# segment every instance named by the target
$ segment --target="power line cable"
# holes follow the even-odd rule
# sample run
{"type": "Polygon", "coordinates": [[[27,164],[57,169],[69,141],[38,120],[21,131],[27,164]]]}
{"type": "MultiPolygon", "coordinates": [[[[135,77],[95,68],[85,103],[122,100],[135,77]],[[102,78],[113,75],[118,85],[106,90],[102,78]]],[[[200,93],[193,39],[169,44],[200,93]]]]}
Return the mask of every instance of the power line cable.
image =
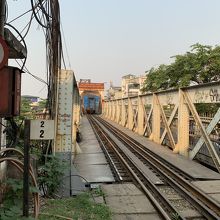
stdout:
{"type": "Polygon", "coordinates": [[[67,47],[67,45],[64,32],[62,22],[60,22],[61,26],[61,32],[63,36],[64,44],[67,56],[69,67],[71,69],[72,69],[71,66],[70,59],[67,47]]]}
{"type": "Polygon", "coordinates": [[[22,17],[28,13],[32,11],[32,9],[29,9],[29,10],[20,15],[8,22],[8,24],[10,24],[16,20],[22,17]]]}
{"type": "MultiPolygon", "coordinates": [[[[20,32],[21,34],[27,27],[27,30],[25,34],[23,36],[24,39],[27,35],[30,29],[34,16],[33,11],[32,13],[29,21],[25,26],[20,32]]],[[[37,9],[39,10],[35,13],[38,14],[40,10],[41,9],[37,9]]]]}
{"type": "MultiPolygon", "coordinates": [[[[64,67],[64,69],[66,69],[66,65],[64,55],[62,45],[61,47],[61,55],[64,67]]],[[[61,35],[60,38],[61,40],[61,35]]]]}
{"type": "MultiPolygon", "coordinates": [[[[25,49],[26,53],[27,51],[27,46],[25,41],[23,37],[20,33],[13,25],[6,23],[4,24],[12,28],[19,36],[23,42],[25,49]]],[[[22,72],[25,65],[27,58],[26,56],[23,63],[23,64],[21,68],[21,70],[22,72]]]]}
{"type": "Polygon", "coordinates": [[[49,16],[44,9],[43,11],[42,8],[44,8],[41,1],[40,0],[40,5],[41,9],[45,15],[45,16],[47,20],[48,21],[47,25],[43,24],[39,18],[36,12],[35,11],[36,8],[38,4],[35,4],[34,6],[34,0],[31,0],[31,4],[33,13],[35,18],[39,24],[43,27],[47,29],[49,27],[48,23],[49,23],[49,16]]]}
{"type": "Polygon", "coordinates": [[[6,0],[5,3],[5,22],[3,23],[6,23],[8,18],[8,4],[6,0]]]}
{"type": "MultiPolygon", "coordinates": [[[[48,85],[46,81],[45,81],[39,77],[33,74],[28,70],[26,66],[24,68],[24,72],[30,75],[37,80],[47,85],[48,85]]],[[[15,59],[16,63],[21,67],[21,64],[16,60],[18,59],[15,59]]]]}
{"type": "Polygon", "coordinates": [[[31,15],[30,21],[25,25],[25,27],[19,32],[22,33],[27,28],[27,30],[26,33],[23,36],[23,40],[27,35],[30,29],[32,23],[32,20],[33,20],[33,14],[31,15]],[[27,27],[28,27],[28,28],[27,27]]]}

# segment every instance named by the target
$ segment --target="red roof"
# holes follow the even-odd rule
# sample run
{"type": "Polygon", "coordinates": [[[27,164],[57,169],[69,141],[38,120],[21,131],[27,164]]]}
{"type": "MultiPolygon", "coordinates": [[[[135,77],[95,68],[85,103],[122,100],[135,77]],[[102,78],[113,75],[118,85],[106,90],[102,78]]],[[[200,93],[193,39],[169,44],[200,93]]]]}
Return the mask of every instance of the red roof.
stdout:
{"type": "Polygon", "coordinates": [[[79,90],[104,90],[104,83],[79,83],[79,90]]]}

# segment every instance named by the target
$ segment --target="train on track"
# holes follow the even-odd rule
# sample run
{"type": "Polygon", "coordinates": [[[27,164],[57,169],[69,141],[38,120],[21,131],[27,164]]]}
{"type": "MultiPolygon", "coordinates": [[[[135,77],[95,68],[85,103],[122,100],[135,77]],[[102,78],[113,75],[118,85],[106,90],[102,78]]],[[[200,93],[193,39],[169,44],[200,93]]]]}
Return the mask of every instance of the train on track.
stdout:
{"type": "Polygon", "coordinates": [[[93,94],[87,94],[83,96],[82,103],[83,101],[82,106],[82,110],[84,114],[100,114],[101,112],[101,100],[100,96],[93,94]]]}

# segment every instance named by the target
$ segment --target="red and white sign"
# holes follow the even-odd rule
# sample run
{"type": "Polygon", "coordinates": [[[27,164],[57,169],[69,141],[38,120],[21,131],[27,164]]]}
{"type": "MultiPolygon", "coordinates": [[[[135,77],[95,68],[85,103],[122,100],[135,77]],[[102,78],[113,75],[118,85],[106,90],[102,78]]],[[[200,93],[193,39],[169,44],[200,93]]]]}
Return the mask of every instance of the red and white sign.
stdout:
{"type": "Polygon", "coordinates": [[[0,69],[4,67],[8,60],[9,50],[7,45],[5,41],[0,37],[0,69]]]}

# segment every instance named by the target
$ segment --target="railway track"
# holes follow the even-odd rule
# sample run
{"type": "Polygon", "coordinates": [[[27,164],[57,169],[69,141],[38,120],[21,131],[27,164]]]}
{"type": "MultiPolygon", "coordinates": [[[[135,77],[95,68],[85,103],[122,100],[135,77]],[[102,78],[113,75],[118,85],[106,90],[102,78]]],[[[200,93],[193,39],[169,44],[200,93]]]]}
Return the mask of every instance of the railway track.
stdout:
{"type": "Polygon", "coordinates": [[[196,210],[201,214],[201,219],[220,219],[220,207],[218,203],[209,197],[190,183],[191,177],[185,173],[183,173],[179,170],[174,170],[170,168],[170,165],[161,160],[158,156],[151,153],[148,149],[101,118],[96,116],[96,117],[90,115],[88,118],[90,122],[110,164],[117,182],[128,181],[133,181],[145,194],[149,198],[161,217],[164,219],[187,219],[182,214],[179,208],[175,206],[174,202],[166,194],[172,192],[172,197],[178,197],[183,202],[183,206],[186,204],[196,210]],[[158,179],[154,181],[148,176],[151,171],[158,179]],[[146,172],[147,169],[150,172],[146,172]]]}

